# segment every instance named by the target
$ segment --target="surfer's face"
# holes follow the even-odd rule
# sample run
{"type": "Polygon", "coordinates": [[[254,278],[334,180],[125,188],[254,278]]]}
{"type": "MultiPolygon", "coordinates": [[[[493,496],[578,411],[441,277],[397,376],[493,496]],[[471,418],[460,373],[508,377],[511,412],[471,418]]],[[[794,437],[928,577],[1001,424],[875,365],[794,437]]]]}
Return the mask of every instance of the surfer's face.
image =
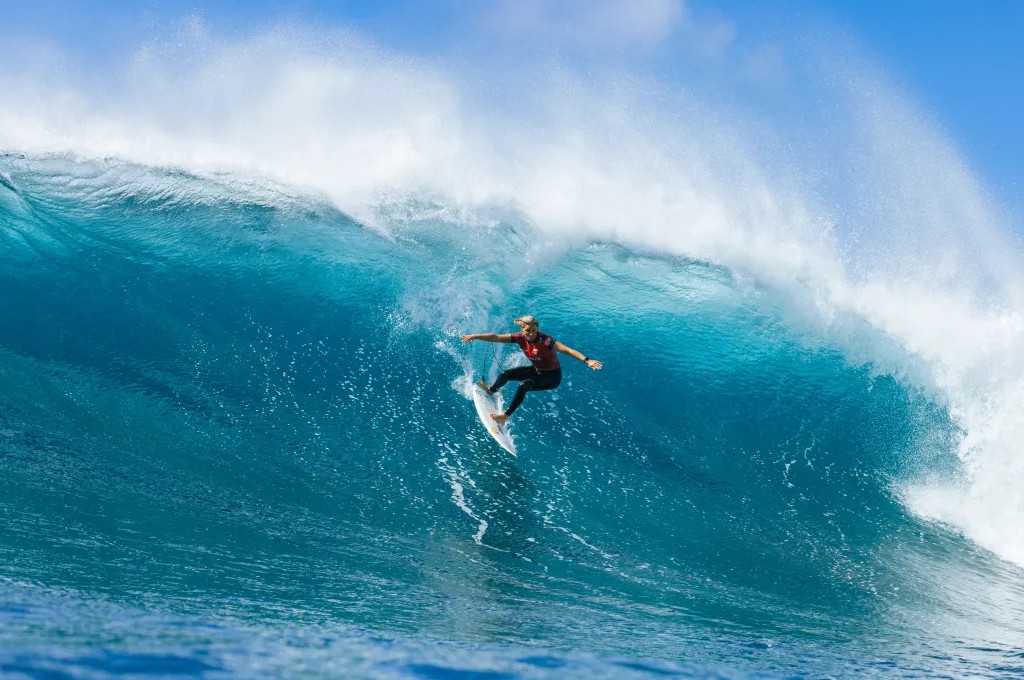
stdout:
{"type": "Polygon", "coordinates": [[[522,324],[521,327],[527,339],[533,340],[537,336],[538,332],[538,328],[537,324],[522,324]]]}

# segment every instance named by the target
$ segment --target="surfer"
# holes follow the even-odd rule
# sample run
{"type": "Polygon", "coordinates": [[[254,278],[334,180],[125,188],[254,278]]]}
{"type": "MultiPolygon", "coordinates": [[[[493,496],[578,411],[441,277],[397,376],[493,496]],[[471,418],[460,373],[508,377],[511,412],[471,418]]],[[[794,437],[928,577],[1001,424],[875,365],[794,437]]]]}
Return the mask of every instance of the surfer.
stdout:
{"type": "Polygon", "coordinates": [[[486,333],[462,335],[462,342],[477,340],[489,342],[517,344],[531,361],[532,365],[509,369],[501,373],[494,384],[490,387],[482,378],[477,384],[489,394],[497,393],[508,381],[520,381],[516,394],[504,413],[496,413],[491,416],[497,423],[504,424],[522,402],[527,392],[555,389],[560,384],[562,376],[560,364],[555,352],[561,352],[582,361],[591,369],[598,370],[603,367],[600,361],[590,358],[547,335],[539,332],[539,324],[533,315],[515,318],[514,323],[521,328],[521,332],[506,334],[486,333]]]}

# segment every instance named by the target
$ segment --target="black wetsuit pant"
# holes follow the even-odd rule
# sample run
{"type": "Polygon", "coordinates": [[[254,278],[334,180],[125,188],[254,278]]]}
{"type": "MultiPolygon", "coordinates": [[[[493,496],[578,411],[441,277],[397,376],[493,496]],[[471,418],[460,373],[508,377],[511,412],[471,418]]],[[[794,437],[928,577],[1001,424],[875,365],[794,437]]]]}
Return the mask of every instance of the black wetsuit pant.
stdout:
{"type": "Polygon", "coordinates": [[[491,392],[497,392],[509,381],[521,381],[513,399],[504,413],[510,416],[521,404],[527,392],[532,391],[538,391],[554,389],[561,383],[562,373],[560,368],[548,371],[539,371],[532,366],[524,366],[507,370],[500,374],[493,386],[490,387],[491,392]]]}

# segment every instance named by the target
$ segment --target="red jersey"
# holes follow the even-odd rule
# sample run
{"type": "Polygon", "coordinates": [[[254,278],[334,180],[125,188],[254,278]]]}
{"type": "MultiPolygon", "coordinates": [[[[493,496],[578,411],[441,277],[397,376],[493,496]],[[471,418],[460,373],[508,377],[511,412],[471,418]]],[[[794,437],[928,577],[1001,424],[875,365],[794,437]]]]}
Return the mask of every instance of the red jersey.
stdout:
{"type": "Polygon", "coordinates": [[[555,350],[556,341],[551,337],[539,332],[534,342],[529,342],[523,332],[516,332],[511,335],[512,341],[520,347],[538,371],[549,371],[559,369],[560,365],[555,350]]]}

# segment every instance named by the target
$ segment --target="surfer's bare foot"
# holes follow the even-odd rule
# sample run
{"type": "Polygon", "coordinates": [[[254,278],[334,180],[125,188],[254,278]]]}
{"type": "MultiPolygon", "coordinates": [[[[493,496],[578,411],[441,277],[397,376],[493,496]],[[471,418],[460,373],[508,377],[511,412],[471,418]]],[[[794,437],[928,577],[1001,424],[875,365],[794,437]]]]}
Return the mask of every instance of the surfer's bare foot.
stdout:
{"type": "Polygon", "coordinates": [[[491,390],[486,382],[482,378],[475,383],[482,388],[485,392],[489,394],[493,394],[492,390],[491,390]]]}
{"type": "Polygon", "coordinates": [[[493,419],[500,425],[504,425],[510,416],[503,413],[497,413],[495,414],[491,414],[492,419],[493,419]]]}

